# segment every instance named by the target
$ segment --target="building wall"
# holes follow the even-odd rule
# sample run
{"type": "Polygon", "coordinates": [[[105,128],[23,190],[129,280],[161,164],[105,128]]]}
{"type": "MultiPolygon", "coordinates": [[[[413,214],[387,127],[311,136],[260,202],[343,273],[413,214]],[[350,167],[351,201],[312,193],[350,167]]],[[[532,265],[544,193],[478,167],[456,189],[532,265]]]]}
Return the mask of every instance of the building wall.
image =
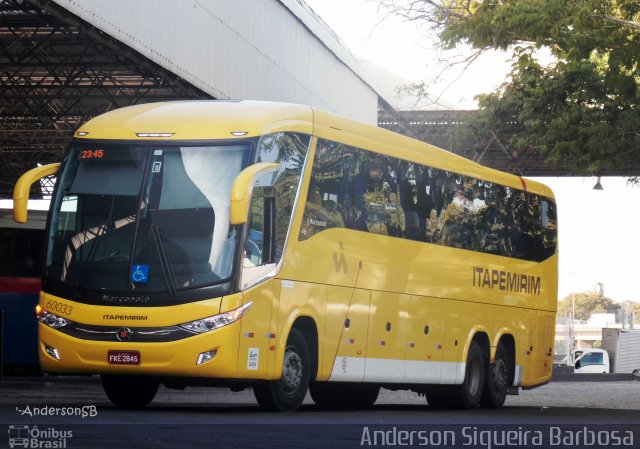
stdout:
{"type": "Polygon", "coordinates": [[[378,95],[365,78],[351,54],[302,2],[294,0],[53,0],[58,4],[112,36],[130,46],[145,56],[219,99],[249,99],[279,101],[307,104],[371,123],[376,123],[377,117],[378,95]]]}

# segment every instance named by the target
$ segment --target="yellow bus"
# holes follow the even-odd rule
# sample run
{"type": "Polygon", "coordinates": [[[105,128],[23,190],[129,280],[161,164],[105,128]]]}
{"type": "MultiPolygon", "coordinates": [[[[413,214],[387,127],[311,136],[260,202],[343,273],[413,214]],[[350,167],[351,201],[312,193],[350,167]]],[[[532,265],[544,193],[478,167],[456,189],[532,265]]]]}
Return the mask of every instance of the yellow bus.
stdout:
{"type": "Polygon", "coordinates": [[[14,219],[26,222],[26,200],[31,183],[55,173],[57,180],[48,220],[42,292],[38,307],[40,364],[46,373],[99,374],[107,396],[119,407],[143,407],[153,399],[160,384],[179,389],[192,385],[229,386],[233,391],[251,387],[260,406],[285,411],[298,409],[308,391],[317,404],[327,407],[367,407],[376,401],[380,387],[413,390],[425,396],[430,406],[502,407],[506,394],[543,384],[550,380],[557,285],[556,209],[552,192],[542,184],[488,168],[419,141],[306,106],[253,101],[197,101],[148,104],[123,108],[98,116],[79,127],[63,162],[30,170],[21,177],[14,190],[14,219]]]}

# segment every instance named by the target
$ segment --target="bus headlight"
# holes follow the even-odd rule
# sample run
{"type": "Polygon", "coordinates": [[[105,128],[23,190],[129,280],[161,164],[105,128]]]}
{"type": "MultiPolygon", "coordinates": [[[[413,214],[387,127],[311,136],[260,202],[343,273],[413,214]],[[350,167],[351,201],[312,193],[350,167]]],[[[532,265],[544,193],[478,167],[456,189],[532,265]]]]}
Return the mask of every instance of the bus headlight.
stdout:
{"type": "Polygon", "coordinates": [[[49,312],[45,311],[46,310],[41,310],[37,316],[40,322],[50,327],[55,329],[63,327],[73,323],[72,321],[49,312]]]}
{"type": "Polygon", "coordinates": [[[209,317],[181,324],[179,326],[191,332],[199,334],[220,328],[239,320],[250,307],[253,302],[250,302],[238,308],[233,310],[209,317]]]}

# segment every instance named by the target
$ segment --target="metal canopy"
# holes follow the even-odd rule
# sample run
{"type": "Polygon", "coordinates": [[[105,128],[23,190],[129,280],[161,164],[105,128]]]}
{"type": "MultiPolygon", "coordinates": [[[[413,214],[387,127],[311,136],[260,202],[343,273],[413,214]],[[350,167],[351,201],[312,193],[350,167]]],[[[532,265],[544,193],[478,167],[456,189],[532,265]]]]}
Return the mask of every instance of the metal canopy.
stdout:
{"type": "MultiPolygon", "coordinates": [[[[91,117],[115,108],[146,102],[185,99],[212,99],[211,95],[204,92],[51,1],[47,0],[0,0],[0,198],[10,198],[15,183],[20,174],[36,165],[59,161],[76,128],[91,117]]],[[[487,166],[522,175],[535,176],[574,176],[569,166],[547,164],[536,152],[507,148],[508,137],[489,133],[484,141],[455,142],[452,131],[473,111],[422,111],[396,112],[380,98],[379,126],[437,145],[487,166]]],[[[638,175],[640,167],[630,167],[626,170],[603,173],[599,175],[638,175]]],[[[35,198],[46,193],[47,188],[36,187],[32,193],[35,198]]]]}
{"type": "MultiPolygon", "coordinates": [[[[74,130],[89,118],[112,109],[134,104],[156,101],[184,99],[208,99],[212,97],[150,61],[146,58],[50,1],[44,0],[0,0],[0,198],[11,198],[13,186],[19,175],[39,163],[44,164],[60,160],[74,130]]],[[[43,192],[34,190],[32,194],[35,198],[43,192]]]]}

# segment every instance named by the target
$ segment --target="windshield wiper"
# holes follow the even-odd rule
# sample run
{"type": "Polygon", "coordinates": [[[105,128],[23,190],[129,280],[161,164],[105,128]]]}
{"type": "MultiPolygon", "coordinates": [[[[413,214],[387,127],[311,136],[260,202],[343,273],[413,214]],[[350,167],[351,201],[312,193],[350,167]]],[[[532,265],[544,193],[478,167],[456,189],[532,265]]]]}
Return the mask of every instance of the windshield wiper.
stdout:
{"type": "Polygon", "coordinates": [[[167,255],[165,246],[161,234],[160,228],[154,224],[150,224],[150,233],[158,253],[162,273],[168,290],[172,298],[175,302],[176,294],[176,290],[175,275],[167,255]]]}

